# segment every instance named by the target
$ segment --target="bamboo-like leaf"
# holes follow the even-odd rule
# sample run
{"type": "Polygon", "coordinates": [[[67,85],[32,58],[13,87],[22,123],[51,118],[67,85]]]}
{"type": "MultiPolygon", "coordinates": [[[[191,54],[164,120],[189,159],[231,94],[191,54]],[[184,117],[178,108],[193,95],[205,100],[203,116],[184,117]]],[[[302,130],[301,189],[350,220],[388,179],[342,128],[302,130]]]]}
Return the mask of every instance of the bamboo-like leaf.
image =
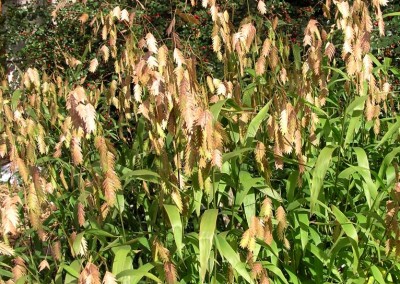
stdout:
{"type": "Polygon", "coordinates": [[[292,47],[293,54],[296,68],[297,70],[301,70],[301,64],[302,66],[301,59],[301,52],[300,47],[296,44],[295,43],[292,47]]]}
{"type": "Polygon", "coordinates": [[[379,147],[391,138],[396,132],[399,133],[400,125],[400,116],[397,116],[397,120],[396,123],[392,124],[381,140],[376,146],[375,148],[377,148],[379,147]]]}
{"type": "Polygon", "coordinates": [[[371,268],[372,275],[373,275],[376,281],[380,284],[385,284],[386,282],[381,272],[377,266],[373,265],[371,268]]]}
{"type": "Polygon", "coordinates": [[[159,174],[153,171],[145,169],[137,170],[132,170],[128,168],[119,166],[115,166],[117,170],[122,172],[122,177],[121,179],[125,181],[127,185],[131,180],[136,179],[153,182],[155,183],[159,183],[160,178],[159,174]]]}
{"type": "Polygon", "coordinates": [[[235,150],[235,151],[223,154],[223,162],[225,162],[231,159],[238,157],[247,152],[253,151],[254,149],[250,147],[246,148],[244,148],[235,150]]]}
{"type": "Polygon", "coordinates": [[[131,249],[131,247],[127,245],[123,246],[116,247],[111,249],[114,253],[114,259],[112,267],[112,272],[115,276],[116,274],[117,279],[121,281],[122,284],[131,284],[133,280],[133,277],[129,275],[130,276],[118,276],[118,274],[126,270],[132,270],[133,268],[133,259],[130,255],[131,249]]]}
{"type": "Polygon", "coordinates": [[[394,149],[386,155],[380,167],[378,176],[382,179],[384,174],[385,172],[386,174],[387,167],[391,164],[393,159],[400,153],[400,147],[398,147],[394,149]]]}
{"type": "Polygon", "coordinates": [[[249,283],[253,283],[253,282],[248,271],[247,271],[245,263],[241,262],[240,258],[236,251],[234,250],[226,240],[224,235],[223,233],[218,235],[215,237],[216,246],[220,254],[230,263],[234,270],[235,270],[249,283]]]}
{"type": "Polygon", "coordinates": [[[393,13],[388,13],[383,15],[383,18],[390,17],[400,16],[400,12],[391,12],[393,13]]]}
{"type": "Polygon", "coordinates": [[[69,265],[63,265],[62,269],[66,271],[67,273],[65,277],[65,283],[71,284],[72,283],[77,283],[77,279],[78,279],[80,274],[82,263],[82,261],[80,260],[75,260],[69,265]]]}
{"type": "Polygon", "coordinates": [[[206,272],[208,268],[208,263],[212,247],[213,240],[216,227],[216,222],[218,213],[218,209],[209,209],[204,212],[201,219],[199,237],[200,262],[200,275],[201,283],[203,283],[205,279],[206,272]]]}
{"type": "Polygon", "coordinates": [[[261,124],[268,116],[268,114],[269,108],[272,102],[272,100],[270,100],[257,114],[252,120],[249,125],[247,130],[246,137],[246,142],[248,138],[254,138],[261,124]]]}
{"type": "Polygon", "coordinates": [[[332,205],[332,212],[343,229],[346,235],[357,243],[358,243],[358,235],[356,230],[354,226],[349,220],[336,206],[332,205]]]}
{"type": "Polygon", "coordinates": [[[358,97],[346,108],[346,113],[351,115],[351,117],[349,125],[347,129],[344,145],[344,149],[353,139],[356,129],[360,127],[365,102],[368,97],[369,96],[360,96],[362,97],[358,97]]]}
{"type": "Polygon", "coordinates": [[[177,207],[173,205],[169,205],[165,204],[164,207],[166,211],[173,230],[174,238],[179,256],[182,258],[182,252],[183,244],[182,245],[183,228],[181,218],[179,211],[177,207]]]}
{"type": "Polygon", "coordinates": [[[212,113],[214,122],[215,121],[218,121],[218,118],[220,113],[223,106],[227,100],[225,99],[226,100],[221,100],[217,102],[210,107],[210,112],[212,113]]]}
{"type": "Polygon", "coordinates": [[[87,248],[87,243],[85,238],[84,237],[84,232],[77,234],[73,243],[73,250],[76,255],[80,255],[82,256],[86,254],[87,248]]]}
{"type": "Polygon", "coordinates": [[[140,282],[142,278],[146,276],[153,279],[154,280],[158,283],[162,283],[162,281],[153,275],[148,272],[155,267],[154,266],[154,265],[150,263],[147,263],[139,267],[138,269],[129,269],[122,271],[116,275],[116,279],[126,278],[130,279],[130,284],[136,284],[140,282]]]}
{"type": "Polygon", "coordinates": [[[370,170],[368,158],[366,153],[365,150],[359,147],[354,147],[356,148],[353,148],[356,154],[358,164],[360,168],[360,173],[365,182],[364,190],[369,208],[371,209],[372,205],[378,194],[376,185],[373,182],[371,176],[371,170],[370,170]]]}
{"type": "Polygon", "coordinates": [[[276,265],[271,263],[267,263],[265,266],[268,271],[270,271],[276,275],[283,283],[288,284],[289,284],[281,269],[276,265]]]}
{"type": "Polygon", "coordinates": [[[325,176],[330,164],[332,157],[333,152],[337,148],[334,146],[326,146],[320,153],[316,162],[313,172],[313,177],[311,183],[311,200],[310,202],[311,214],[315,208],[316,202],[319,198],[320,191],[323,186],[325,176]]]}
{"type": "Polygon", "coordinates": [[[307,213],[305,212],[300,212],[297,214],[300,227],[300,238],[303,251],[304,251],[306,247],[308,242],[309,232],[308,233],[309,225],[309,218],[307,213]]]}
{"type": "Polygon", "coordinates": [[[14,112],[15,111],[18,104],[20,100],[22,94],[22,90],[17,89],[17,90],[14,91],[11,99],[11,108],[14,112]]]}
{"type": "Polygon", "coordinates": [[[248,191],[243,200],[243,205],[247,222],[248,226],[252,225],[251,224],[252,217],[255,216],[256,212],[256,201],[255,194],[254,190],[250,189],[252,190],[248,191]]]}

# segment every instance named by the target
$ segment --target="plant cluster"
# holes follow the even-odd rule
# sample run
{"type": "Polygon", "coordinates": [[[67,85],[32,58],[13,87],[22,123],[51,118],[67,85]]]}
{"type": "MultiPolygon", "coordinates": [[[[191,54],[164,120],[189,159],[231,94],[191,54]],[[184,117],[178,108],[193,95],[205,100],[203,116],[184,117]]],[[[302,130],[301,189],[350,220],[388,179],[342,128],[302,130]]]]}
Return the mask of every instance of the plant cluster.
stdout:
{"type": "Polygon", "coordinates": [[[388,59],[375,57],[372,39],[375,34],[385,35],[384,10],[387,0],[326,1],[316,8],[326,20],[307,19],[300,42],[293,39],[285,23],[265,0],[252,1],[243,17],[226,3],[213,0],[180,2],[162,34],[150,24],[142,25],[148,7],[158,2],[136,1],[134,7],[104,3],[98,7],[61,1],[53,8],[51,16],[56,26],[66,9],[81,9],[78,15],[66,14],[79,20],[81,37],[72,50],[63,49],[50,60],[50,68],[33,65],[22,72],[20,84],[14,90],[5,80],[0,88],[0,157],[9,159],[14,178],[0,186],[0,283],[326,283],[396,283],[400,281],[400,233],[398,220],[400,207],[399,138],[399,101],[393,86],[393,78],[398,78],[399,71],[388,59]],[[191,25],[201,20],[189,10],[192,4],[210,27],[209,36],[213,54],[212,68],[202,68],[201,45],[185,44],[181,21],[191,25]]]}

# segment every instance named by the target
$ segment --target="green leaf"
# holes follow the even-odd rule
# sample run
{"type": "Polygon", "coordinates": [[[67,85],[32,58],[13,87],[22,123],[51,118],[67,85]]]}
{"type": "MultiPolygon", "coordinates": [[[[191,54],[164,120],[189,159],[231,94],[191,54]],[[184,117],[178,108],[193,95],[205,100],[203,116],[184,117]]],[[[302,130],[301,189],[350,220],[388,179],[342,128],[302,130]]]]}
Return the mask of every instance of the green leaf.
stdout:
{"type": "Polygon", "coordinates": [[[64,283],[68,284],[77,283],[78,283],[77,280],[79,277],[81,269],[82,263],[82,261],[80,260],[75,260],[69,265],[62,264],[62,269],[66,271],[67,272],[65,276],[64,283]]]}
{"type": "Polygon", "coordinates": [[[358,243],[358,237],[357,232],[354,226],[348,219],[336,206],[332,205],[332,212],[336,218],[336,219],[340,224],[344,231],[346,235],[357,243],[358,243]]]}
{"type": "Polygon", "coordinates": [[[323,264],[327,264],[329,259],[329,258],[325,251],[316,246],[315,244],[311,243],[307,246],[307,247],[310,252],[320,260],[323,264]]]}
{"type": "Polygon", "coordinates": [[[314,208],[319,197],[320,191],[324,183],[324,179],[327,171],[329,167],[333,152],[336,148],[336,146],[326,146],[320,153],[316,162],[313,172],[313,178],[311,182],[311,198],[310,205],[311,213],[313,213],[314,208]]]}
{"type": "Polygon", "coordinates": [[[210,107],[210,112],[212,113],[214,121],[217,121],[220,113],[223,106],[227,100],[225,99],[226,100],[221,100],[217,102],[211,106],[210,107]]]}
{"type": "Polygon", "coordinates": [[[381,284],[385,284],[386,282],[381,272],[377,266],[373,265],[371,268],[371,270],[372,274],[377,282],[381,284]]]}
{"type": "Polygon", "coordinates": [[[360,169],[359,171],[361,175],[365,182],[364,190],[369,208],[371,209],[372,207],[373,201],[376,199],[377,195],[377,188],[375,184],[373,182],[371,176],[371,171],[369,165],[368,159],[366,153],[363,148],[355,147],[354,150],[356,154],[358,164],[360,169]]]}
{"type": "Polygon", "coordinates": [[[400,147],[394,148],[391,152],[386,155],[382,163],[381,162],[381,167],[380,167],[378,176],[382,179],[384,174],[389,166],[392,162],[392,161],[400,152],[400,147]]]}
{"type": "MultiPolygon", "coordinates": [[[[151,182],[158,183],[160,179],[160,178],[159,174],[150,170],[145,169],[137,170],[132,170],[128,168],[124,167],[119,167],[122,168],[122,175],[121,179],[126,181],[125,182],[127,183],[133,179],[137,179],[151,182]]],[[[119,171],[118,167],[117,168],[119,171]]]]}
{"type": "Polygon", "coordinates": [[[309,222],[309,218],[307,212],[299,212],[298,215],[298,219],[300,227],[300,238],[303,251],[305,251],[306,245],[307,247],[309,232],[308,234],[309,222]]]}
{"type": "Polygon", "coordinates": [[[159,283],[162,283],[162,281],[153,275],[148,273],[150,270],[154,268],[154,265],[150,263],[147,263],[139,267],[138,269],[128,269],[121,272],[116,275],[116,279],[118,280],[125,277],[130,279],[131,282],[128,283],[133,284],[137,284],[142,278],[146,276],[153,279],[154,281],[154,277],[155,277],[155,281],[159,283]]]}
{"type": "Polygon", "coordinates": [[[183,232],[183,228],[180,215],[179,210],[175,205],[166,205],[165,203],[164,207],[166,211],[173,230],[174,238],[179,256],[182,258],[182,253],[181,251],[183,247],[182,240],[183,232]]]}
{"type": "MultiPolygon", "coordinates": [[[[350,114],[355,110],[363,110],[364,108],[364,104],[366,100],[369,97],[364,95],[365,96],[356,97],[349,105],[346,109],[346,114],[350,114]]],[[[363,86],[366,87],[368,86],[363,86]]]]}
{"type": "Polygon", "coordinates": [[[253,151],[253,148],[249,147],[250,148],[244,148],[235,150],[235,151],[223,154],[223,162],[229,161],[229,160],[240,156],[244,153],[248,152],[253,151]]]}
{"type": "Polygon", "coordinates": [[[245,72],[253,77],[253,78],[256,77],[256,73],[254,69],[248,68],[244,70],[246,71],[245,72]]]}
{"type": "Polygon", "coordinates": [[[200,273],[201,283],[203,283],[205,278],[206,273],[209,259],[212,247],[212,244],[214,236],[216,225],[216,221],[218,213],[218,209],[209,209],[204,212],[201,219],[199,237],[200,261],[200,273]]]}
{"type": "Polygon", "coordinates": [[[247,222],[247,223],[250,228],[252,217],[254,217],[256,214],[256,198],[255,194],[254,189],[251,189],[245,196],[243,200],[243,205],[247,222]]]}
{"type": "Polygon", "coordinates": [[[369,96],[362,96],[354,99],[354,101],[348,106],[346,110],[346,114],[350,114],[351,116],[350,122],[348,127],[347,130],[344,144],[344,148],[352,141],[355,133],[356,129],[360,127],[362,119],[364,106],[365,102],[368,97],[369,96]]]}
{"type": "Polygon", "coordinates": [[[391,12],[393,13],[384,14],[383,17],[384,18],[389,17],[400,16],[400,12],[391,12]]]}
{"type": "Polygon", "coordinates": [[[22,91],[18,89],[14,91],[11,99],[11,107],[13,111],[15,111],[21,96],[22,92],[22,91]]]}
{"type": "Polygon", "coordinates": [[[79,254],[78,253],[80,250],[82,240],[84,233],[84,232],[77,234],[73,243],[73,250],[75,254],[79,254]]]}
{"type": "MultiPolygon", "coordinates": [[[[114,259],[112,267],[112,274],[117,275],[123,271],[131,269],[133,269],[133,258],[130,256],[131,248],[128,244],[123,246],[122,246],[111,248],[114,253],[114,259]]],[[[133,277],[128,276],[124,277],[120,276],[121,279],[118,279],[124,284],[128,284],[132,283],[133,279],[133,277]]]]}
{"type": "Polygon", "coordinates": [[[95,236],[101,236],[117,238],[119,236],[116,236],[104,230],[100,229],[89,229],[85,231],[85,234],[87,234],[95,236]]]}
{"type": "Polygon", "coordinates": [[[12,278],[13,276],[13,274],[9,271],[5,270],[1,268],[0,269],[0,278],[1,280],[1,276],[6,276],[4,277],[12,278]]]}
{"type": "Polygon", "coordinates": [[[235,205],[239,207],[240,206],[241,206],[250,189],[257,184],[257,182],[261,180],[260,178],[255,178],[247,171],[241,171],[239,174],[240,187],[236,194],[235,201],[235,205]]]}
{"type": "Polygon", "coordinates": [[[295,64],[297,70],[301,70],[301,50],[299,46],[300,45],[295,44],[294,43],[292,48],[295,64]]]}
{"type": "Polygon", "coordinates": [[[268,114],[269,108],[273,100],[270,100],[258,113],[252,120],[249,125],[247,131],[245,139],[247,142],[247,139],[252,138],[254,138],[261,124],[268,116],[268,114]]]}
{"type": "Polygon", "coordinates": [[[286,278],[282,272],[277,265],[271,263],[267,263],[264,265],[268,272],[269,271],[270,271],[277,276],[278,276],[281,281],[286,284],[289,284],[286,278]]]}
{"type": "Polygon", "coordinates": [[[342,75],[342,76],[346,81],[350,81],[350,79],[348,75],[343,71],[337,68],[328,66],[324,66],[323,68],[325,69],[329,69],[333,71],[338,73],[338,74],[342,75]]]}
{"type": "Polygon", "coordinates": [[[400,126],[400,118],[398,115],[397,120],[397,122],[391,125],[387,132],[386,132],[384,136],[381,140],[376,146],[375,148],[377,148],[379,147],[393,136],[396,132],[397,131],[398,133],[400,126]]]}
{"type": "Polygon", "coordinates": [[[240,258],[239,256],[226,240],[224,234],[220,234],[215,237],[216,246],[219,252],[231,265],[238,273],[240,275],[249,283],[253,283],[253,282],[248,271],[247,271],[245,263],[241,262],[240,258]]]}

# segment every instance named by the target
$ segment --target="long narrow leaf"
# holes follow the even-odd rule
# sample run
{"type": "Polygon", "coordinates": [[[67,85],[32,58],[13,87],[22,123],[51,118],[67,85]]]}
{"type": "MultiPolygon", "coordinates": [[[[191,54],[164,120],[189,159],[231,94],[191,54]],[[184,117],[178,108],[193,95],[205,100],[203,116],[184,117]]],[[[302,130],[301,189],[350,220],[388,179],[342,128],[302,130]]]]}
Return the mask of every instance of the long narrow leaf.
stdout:
{"type": "Polygon", "coordinates": [[[253,282],[246,268],[245,263],[241,262],[240,258],[233,248],[232,248],[226,240],[223,234],[218,234],[215,239],[217,248],[219,252],[231,265],[248,283],[253,283],[253,282]]]}
{"type": "Polygon", "coordinates": [[[311,212],[312,214],[315,207],[316,203],[319,197],[320,191],[323,185],[323,183],[325,176],[330,164],[330,162],[332,158],[332,154],[336,148],[335,146],[326,146],[321,152],[318,157],[313,173],[313,177],[311,187],[311,205],[310,203],[311,212]]]}
{"type": "Polygon", "coordinates": [[[246,140],[249,138],[254,138],[261,124],[268,116],[268,114],[269,108],[272,102],[272,100],[270,100],[258,113],[252,120],[249,125],[246,135],[246,140]]]}
{"type": "Polygon", "coordinates": [[[358,243],[358,235],[356,230],[354,226],[344,214],[344,213],[339,210],[336,206],[332,205],[332,211],[337,220],[340,224],[344,231],[346,235],[357,243],[358,243]]]}
{"type": "Polygon", "coordinates": [[[200,261],[200,273],[201,283],[205,282],[204,281],[208,265],[208,261],[210,256],[216,225],[216,221],[218,213],[218,209],[209,209],[204,212],[201,219],[199,237],[200,261]]]}
{"type": "Polygon", "coordinates": [[[381,147],[380,146],[391,138],[396,132],[396,131],[398,132],[400,128],[400,117],[397,117],[397,122],[391,125],[390,127],[379,143],[377,144],[375,148],[381,147]]]}
{"type": "Polygon", "coordinates": [[[182,259],[182,255],[181,251],[183,246],[182,244],[182,240],[183,228],[180,215],[178,208],[174,205],[164,205],[164,207],[166,211],[169,218],[169,220],[171,224],[174,236],[174,238],[177,248],[177,252],[182,259]]]}

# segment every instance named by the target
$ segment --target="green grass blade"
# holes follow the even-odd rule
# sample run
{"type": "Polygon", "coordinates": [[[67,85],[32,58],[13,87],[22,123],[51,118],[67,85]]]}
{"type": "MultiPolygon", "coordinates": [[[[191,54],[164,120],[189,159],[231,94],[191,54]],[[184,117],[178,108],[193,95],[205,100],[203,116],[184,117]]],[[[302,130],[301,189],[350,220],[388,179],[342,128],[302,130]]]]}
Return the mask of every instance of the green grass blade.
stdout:
{"type": "Polygon", "coordinates": [[[11,109],[15,111],[18,104],[20,100],[22,93],[22,91],[17,89],[17,90],[14,91],[11,99],[11,109]]]}
{"type": "Polygon", "coordinates": [[[400,147],[394,148],[391,152],[386,155],[380,167],[378,176],[382,179],[383,179],[383,175],[385,174],[387,169],[392,162],[392,161],[400,152],[400,147]]]}
{"type": "Polygon", "coordinates": [[[247,152],[249,152],[255,150],[251,147],[249,147],[247,148],[237,149],[237,150],[227,153],[223,154],[223,162],[229,161],[231,159],[238,157],[247,152]]]}
{"type": "Polygon", "coordinates": [[[332,205],[332,212],[343,229],[346,235],[357,243],[358,243],[358,237],[357,232],[354,226],[350,221],[344,214],[344,213],[339,210],[336,206],[332,205]]]}
{"type": "MultiPolygon", "coordinates": [[[[270,271],[278,277],[282,282],[282,283],[289,284],[289,283],[279,267],[276,265],[271,263],[267,263],[266,265],[265,263],[265,269],[266,267],[267,271],[270,271]]],[[[276,283],[280,283],[278,282],[273,282],[276,283]]]]}
{"type": "Polygon", "coordinates": [[[209,209],[204,212],[201,219],[199,237],[200,261],[200,273],[201,283],[205,282],[204,281],[208,265],[208,261],[210,256],[216,225],[216,221],[218,213],[218,209],[209,209]]]}
{"type": "Polygon", "coordinates": [[[226,240],[224,236],[222,234],[218,234],[215,239],[216,243],[216,246],[219,252],[231,265],[238,273],[240,275],[249,283],[253,283],[249,273],[246,268],[245,263],[241,262],[240,258],[239,256],[226,240]]]}
{"type": "Polygon", "coordinates": [[[397,117],[397,122],[391,125],[390,127],[381,140],[376,146],[375,148],[381,147],[380,146],[391,138],[396,132],[396,131],[398,132],[400,128],[400,117],[397,117]]]}
{"type": "Polygon", "coordinates": [[[384,14],[383,17],[384,18],[389,17],[400,16],[400,12],[391,12],[393,13],[384,14]]]}
{"type": "Polygon", "coordinates": [[[137,170],[132,170],[128,168],[120,166],[121,167],[116,166],[117,170],[122,172],[122,176],[121,179],[125,181],[127,183],[133,179],[137,179],[151,182],[158,183],[160,178],[159,174],[150,170],[145,169],[137,170]]]}
{"type": "MultiPolygon", "coordinates": [[[[131,248],[129,245],[123,245],[125,246],[121,246],[112,248],[112,250],[114,254],[114,259],[112,267],[112,272],[115,276],[122,272],[126,270],[133,269],[133,258],[130,256],[131,248]]],[[[132,279],[133,280],[131,276],[121,276],[121,279],[117,279],[121,282],[119,283],[125,284],[132,283],[132,279]]]]}
{"type": "Polygon", "coordinates": [[[252,120],[250,123],[248,128],[247,131],[245,140],[247,141],[247,139],[252,138],[254,138],[261,124],[268,116],[268,114],[269,108],[272,102],[272,100],[270,100],[258,113],[252,120]]]}
{"type": "Polygon", "coordinates": [[[164,205],[164,207],[166,211],[169,218],[169,220],[171,224],[177,249],[178,254],[182,259],[182,246],[183,248],[182,242],[183,228],[181,220],[181,217],[178,208],[174,205],[164,205]]]}
{"type": "Polygon", "coordinates": [[[373,203],[377,196],[377,188],[373,181],[371,177],[371,172],[367,155],[363,148],[355,147],[354,150],[356,154],[358,164],[360,169],[360,173],[365,182],[364,190],[369,208],[371,209],[373,203]]]}
{"type": "Polygon", "coordinates": [[[386,282],[381,272],[377,266],[373,265],[371,268],[372,275],[373,275],[376,281],[380,284],[385,284],[386,282]]]}
{"type": "Polygon", "coordinates": [[[320,153],[317,160],[314,168],[312,181],[311,188],[311,198],[310,202],[311,214],[315,208],[314,208],[319,197],[320,191],[323,185],[324,179],[332,158],[332,154],[336,148],[335,146],[326,146],[320,153]]]}
{"type": "Polygon", "coordinates": [[[309,217],[307,213],[308,212],[302,212],[298,213],[298,219],[300,227],[300,235],[301,245],[304,252],[305,250],[308,242],[309,234],[309,230],[308,232],[309,224],[309,217]]]}
{"type": "Polygon", "coordinates": [[[360,126],[362,121],[363,112],[365,101],[368,96],[361,96],[363,97],[358,97],[351,103],[346,111],[349,115],[351,111],[351,116],[348,128],[347,129],[344,145],[344,148],[353,141],[354,135],[356,131],[360,126]]]}
{"type": "MultiPolygon", "coordinates": [[[[154,275],[149,274],[148,272],[155,267],[154,266],[154,265],[150,263],[146,263],[138,268],[139,269],[128,269],[123,271],[116,275],[116,278],[119,279],[126,277],[129,277],[131,282],[128,283],[132,284],[136,284],[139,283],[144,276],[149,276],[154,279],[154,275]]],[[[158,279],[157,283],[161,283],[161,281],[157,278],[155,279],[158,279]]]]}
{"type": "Polygon", "coordinates": [[[210,105],[210,110],[213,116],[214,121],[218,121],[218,118],[220,113],[223,106],[227,100],[226,98],[225,100],[221,100],[217,102],[211,106],[210,105]]]}

